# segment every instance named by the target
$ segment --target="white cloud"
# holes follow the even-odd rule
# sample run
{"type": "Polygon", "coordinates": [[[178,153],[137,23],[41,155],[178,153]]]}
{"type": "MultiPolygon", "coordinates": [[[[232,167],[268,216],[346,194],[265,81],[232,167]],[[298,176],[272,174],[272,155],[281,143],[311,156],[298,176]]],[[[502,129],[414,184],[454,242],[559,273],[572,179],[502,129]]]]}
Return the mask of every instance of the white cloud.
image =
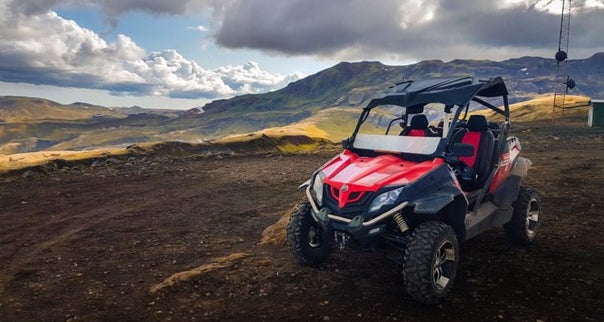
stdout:
{"type": "MultiPolygon", "coordinates": [[[[115,41],[109,43],[91,30],[83,28],[73,21],[64,19],[51,10],[41,13],[28,15],[17,13],[0,17],[0,81],[32,83],[108,90],[117,95],[152,95],[185,98],[207,98],[226,97],[239,94],[264,92],[284,86],[290,81],[297,80],[300,75],[288,75],[272,74],[262,70],[256,63],[250,62],[241,66],[229,66],[212,70],[206,70],[193,60],[188,60],[175,50],[165,50],[148,54],[130,38],[120,34],[115,41]]],[[[5,13],[8,8],[6,0],[0,0],[0,11],[5,13]]]]}
{"type": "MultiPolygon", "coordinates": [[[[373,60],[386,59],[394,53],[406,60],[473,58],[480,59],[503,59],[537,53],[541,56],[551,56],[557,44],[561,0],[492,0],[470,1],[446,0],[383,0],[370,2],[362,0],[284,0],[276,2],[272,0],[231,0],[215,18],[218,22],[213,28],[213,36],[217,44],[232,49],[244,48],[288,55],[310,55],[323,58],[341,60],[373,60]]],[[[601,21],[604,8],[604,0],[577,0],[572,2],[573,8],[571,39],[573,57],[587,57],[604,49],[600,40],[604,27],[601,21]]]]}
{"type": "MultiPolygon", "coordinates": [[[[0,81],[21,82],[106,89],[116,94],[145,95],[150,94],[177,97],[222,97],[244,93],[254,93],[276,89],[302,76],[267,73],[252,62],[242,65],[222,67],[214,70],[203,69],[199,64],[169,49],[149,54],[126,35],[119,36],[114,42],[108,42],[94,32],[62,18],[51,10],[56,6],[93,6],[104,13],[108,21],[115,22],[124,12],[137,11],[158,15],[185,15],[191,12],[211,12],[214,18],[210,26],[191,27],[203,33],[202,41],[212,41],[225,48],[258,50],[262,52],[287,56],[305,55],[326,60],[362,60],[397,59],[391,63],[431,59],[475,58],[480,59],[502,59],[527,55],[551,56],[556,48],[559,23],[558,13],[561,0],[493,0],[471,1],[443,0],[383,0],[371,2],[364,0],[171,0],[0,0],[0,74],[0,81]]],[[[601,20],[604,7],[604,0],[575,0],[573,4],[571,39],[572,58],[585,57],[604,49],[600,40],[604,30],[601,20]]]]}
{"type": "Polygon", "coordinates": [[[188,29],[193,30],[195,30],[201,32],[208,32],[209,30],[208,28],[202,25],[197,25],[199,26],[194,26],[188,27],[188,29]]]}
{"type": "Polygon", "coordinates": [[[232,88],[236,89],[240,92],[249,93],[256,93],[268,91],[272,89],[283,87],[292,82],[305,76],[301,74],[280,75],[282,74],[272,74],[262,70],[261,69],[256,62],[250,61],[243,65],[221,67],[215,70],[216,73],[220,74],[225,82],[232,88]]]}
{"type": "Polygon", "coordinates": [[[58,5],[85,6],[96,6],[106,14],[109,19],[117,18],[121,14],[130,11],[138,11],[156,14],[185,14],[188,12],[214,7],[220,7],[232,0],[172,0],[168,1],[164,0],[2,0],[12,12],[17,12],[30,15],[44,13],[51,10],[58,5]]]}
{"type": "Polygon", "coordinates": [[[414,25],[423,23],[428,22],[434,18],[435,12],[438,8],[438,1],[414,0],[409,0],[407,1],[400,1],[399,7],[400,15],[400,26],[402,29],[406,29],[414,25]]]}
{"type": "MultiPolygon", "coordinates": [[[[560,15],[562,10],[563,2],[562,0],[505,0],[497,4],[499,8],[505,8],[523,7],[527,9],[533,7],[538,10],[553,15],[560,15]]],[[[604,1],[600,0],[576,0],[571,3],[571,0],[566,0],[567,4],[571,6],[575,14],[582,11],[588,11],[600,9],[604,9],[604,1]]]]}
{"type": "MultiPolygon", "coordinates": [[[[503,59],[526,54],[520,51],[529,47],[531,52],[550,57],[557,40],[557,31],[562,0],[492,0],[470,1],[448,0],[383,0],[371,2],[364,0],[171,0],[1,0],[14,12],[43,14],[58,5],[78,5],[93,6],[104,12],[107,21],[114,23],[125,12],[136,11],[159,15],[186,15],[191,13],[210,12],[214,17],[211,26],[199,26],[198,30],[205,33],[205,41],[212,41],[223,47],[233,49],[253,49],[272,54],[291,55],[305,55],[328,60],[367,60],[386,59],[394,54],[402,56],[403,60],[473,58],[503,59]],[[486,51],[500,53],[495,56],[486,56],[486,51]],[[460,54],[451,49],[466,47],[460,54]],[[511,50],[502,51],[504,47],[511,50]]],[[[603,49],[600,39],[604,26],[601,22],[604,9],[604,0],[573,0],[572,36],[573,55],[587,56],[603,49]]]]}

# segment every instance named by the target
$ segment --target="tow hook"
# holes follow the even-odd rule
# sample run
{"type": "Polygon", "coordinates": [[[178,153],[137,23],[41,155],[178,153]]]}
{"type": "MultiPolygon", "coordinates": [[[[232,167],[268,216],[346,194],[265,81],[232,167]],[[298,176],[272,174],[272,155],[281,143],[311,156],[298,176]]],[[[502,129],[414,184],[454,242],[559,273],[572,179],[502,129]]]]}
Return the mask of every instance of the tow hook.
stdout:
{"type": "Polygon", "coordinates": [[[315,213],[313,212],[314,217],[319,224],[320,224],[323,229],[327,230],[330,228],[329,225],[329,220],[328,213],[326,208],[322,208],[319,212],[315,213]]]}
{"type": "Polygon", "coordinates": [[[335,231],[334,234],[334,240],[336,245],[338,245],[339,249],[342,250],[345,248],[348,243],[350,239],[350,236],[347,234],[343,232],[335,231]]]}

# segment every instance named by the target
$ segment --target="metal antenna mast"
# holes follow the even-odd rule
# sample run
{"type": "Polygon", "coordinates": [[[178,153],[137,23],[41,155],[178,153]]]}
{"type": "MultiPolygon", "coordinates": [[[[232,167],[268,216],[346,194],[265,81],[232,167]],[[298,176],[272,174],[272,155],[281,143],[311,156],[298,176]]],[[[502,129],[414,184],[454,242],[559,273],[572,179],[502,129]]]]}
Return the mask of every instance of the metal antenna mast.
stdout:
{"type": "Polygon", "coordinates": [[[552,120],[555,120],[555,115],[563,111],[565,104],[565,97],[569,90],[575,87],[575,82],[571,79],[569,75],[567,61],[569,44],[570,32],[571,0],[562,0],[562,10],[560,23],[559,40],[558,50],[555,56],[557,63],[557,72],[555,82],[555,86],[554,101],[552,115],[552,120]]]}

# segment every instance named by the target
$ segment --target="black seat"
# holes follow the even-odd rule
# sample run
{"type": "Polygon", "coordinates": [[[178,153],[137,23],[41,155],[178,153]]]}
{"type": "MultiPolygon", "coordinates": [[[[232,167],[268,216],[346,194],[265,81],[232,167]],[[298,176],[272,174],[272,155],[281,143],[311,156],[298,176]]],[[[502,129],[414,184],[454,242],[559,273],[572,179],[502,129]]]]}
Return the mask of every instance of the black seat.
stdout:
{"type": "Polygon", "coordinates": [[[465,165],[473,170],[472,176],[462,176],[460,180],[463,190],[470,191],[482,188],[483,185],[487,179],[491,169],[494,146],[494,137],[489,128],[488,123],[484,115],[471,115],[468,121],[466,128],[458,130],[453,139],[453,142],[460,143],[470,144],[474,146],[474,154],[471,156],[459,158],[465,165]]]}
{"type": "Polygon", "coordinates": [[[399,135],[404,136],[418,136],[422,137],[427,136],[436,136],[436,133],[429,129],[429,123],[426,115],[422,114],[417,114],[412,118],[409,126],[404,128],[399,135]]]}

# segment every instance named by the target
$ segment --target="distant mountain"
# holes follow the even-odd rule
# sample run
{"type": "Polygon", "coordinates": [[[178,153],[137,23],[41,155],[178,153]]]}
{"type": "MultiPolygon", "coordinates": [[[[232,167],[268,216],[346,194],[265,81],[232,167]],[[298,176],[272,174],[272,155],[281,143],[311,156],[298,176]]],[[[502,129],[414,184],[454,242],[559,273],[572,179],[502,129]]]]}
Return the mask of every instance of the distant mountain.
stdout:
{"type": "Polygon", "coordinates": [[[88,119],[95,116],[122,117],[126,115],[106,107],[99,106],[83,103],[74,103],[70,105],[63,105],[48,99],[11,96],[0,97],[0,120],[7,122],[29,121],[36,120],[69,120],[88,119]]]}
{"type": "Polygon", "coordinates": [[[171,124],[185,111],[174,110],[146,109],[138,106],[128,107],[106,107],[80,102],[65,105],[46,99],[27,97],[4,96],[0,98],[0,154],[8,154],[37,151],[49,149],[81,150],[109,146],[125,146],[130,144],[153,141],[162,141],[168,138],[175,140],[196,140],[201,134],[190,135],[177,132],[188,125],[171,124]],[[172,136],[171,131],[176,131],[172,136]]]}
{"type": "MultiPolygon", "coordinates": [[[[213,114],[230,113],[243,113],[312,108],[326,108],[336,106],[360,106],[365,104],[374,93],[402,80],[416,80],[433,77],[472,76],[479,79],[487,79],[498,76],[503,77],[515,101],[538,94],[553,92],[556,67],[556,60],[537,57],[522,57],[499,62],[486,60],[455,60],[448,62],[437,60],[430,60],[404,66],[388,66],[378,62],[340,63],[330,68],[292,83],[282,89],[265,94],[241,96],[226,100],[218,100],[205,105],[203,109],[208,117],[213,114]]],[[[568,60],[569,73],[578,85],[571,93],[604,98],[604,53],[598,53],[587,59],[568,60]]]]}
{"type": "MultiPolygon", "coordinates": [[[[322,110],[334,107],[363,107],[375,93],[403,80],[416,80],[437,77],[473,76],[478,79],[487,79],[498,76],[503,77],[511,94],[509,99],[512,103],[522,101],[540,94],[554,92],[554,82],[556,71],[556,60],[537,57],[523,57],[498,62],[487,60],[455,60],[448,62],[437,60],[429,60],[405,66],[388,66],[378,62],[359,62],[353,63],[343,62],[290,84],[285,88],[264,94],[239,96],[234,98],[214,101],[202,107],[204,112],[200,117],[205,132],[212,135],[221,135],[239,133],[286,125],[302,121],[322,110]]],[[[568,61],[569,73],[578,86],[569,93],[594,97],[604,97],[604,53],[598,53],[589,58],[568,61]]]]}
{"type": "MultiPolygon", "coordinates": [[[[337,140],[348,131],[358,116],[360,106],[364,106],[375,93],[403,80],[433,77],[472,76],[481,80],[501,75],[510,89],[512,102],[521,101],[539,94],[553,92],[556,63],[554,59],[534,57],[523,57],[498,62],[486,60],[455,60],[448,62],[430,60],[404,66],[388,66],[378,62],[341,63],[292,83],[282,89],[264,94],[239,96],[229,99],[216,100],[200,108],[195,108],[185,111],[145,109],[137,106],[126,108],[110,108],[83,103],[64,105],[44,99],[17,97],[0,97],[0,153],[4,154],[52,149],[80,150],[108,146],[124,146],[135,143],[172,140],[189,141],[201,141],[236,134],[244,134],[270,128],[286,127],[282,131],[290,130],[287,125],[304,124],[309,125],[318,133],[327,128],[328,137],[337,140]]],[[[604,99],[604,53],[598,53],[587,59],[568,61],[569,74],[576,80],[577,87],[569,93],[604,99]]]]}

